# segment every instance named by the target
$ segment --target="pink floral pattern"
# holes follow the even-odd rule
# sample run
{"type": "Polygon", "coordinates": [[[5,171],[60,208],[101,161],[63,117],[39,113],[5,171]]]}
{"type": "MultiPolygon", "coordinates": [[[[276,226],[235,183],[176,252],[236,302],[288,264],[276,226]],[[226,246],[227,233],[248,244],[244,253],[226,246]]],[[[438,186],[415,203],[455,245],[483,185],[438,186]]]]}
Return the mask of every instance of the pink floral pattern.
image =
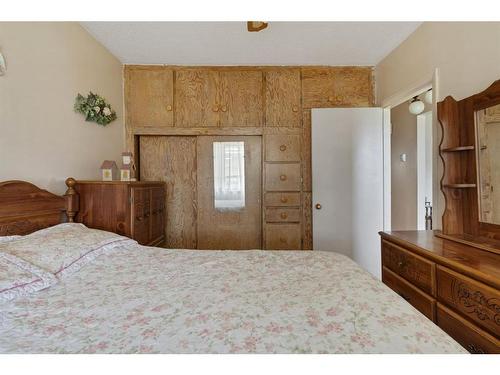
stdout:
{"type": "Polygon", "coordinates": [[[170,250],[146,247],[128,243],[94,259],[76,272],[49,288],[34,294],[8,302],[0,302],[0,353],[465,353],[464,349],[440,329],[397,295],[345,256],[330,252],[216,251],[170,250]]]}
{"type": "Polygon", "coordinates": [[[56,283],[57,279],[54,275],[39,268],[23,260],[12,255],[0,252],[0,301],[7,301],[33,293],[46,288],[56,283]]]}
{"type": "Polygon", "coordinates": [[[74,272],[101,254],[125,243],[132,243],[136,242],[124,237],[109,232],[87,228],[84,224],[70,223],[65,223],[51,227],[8,241],[0,243],[0,252],[13,255],[61,277],[74,272]]]}

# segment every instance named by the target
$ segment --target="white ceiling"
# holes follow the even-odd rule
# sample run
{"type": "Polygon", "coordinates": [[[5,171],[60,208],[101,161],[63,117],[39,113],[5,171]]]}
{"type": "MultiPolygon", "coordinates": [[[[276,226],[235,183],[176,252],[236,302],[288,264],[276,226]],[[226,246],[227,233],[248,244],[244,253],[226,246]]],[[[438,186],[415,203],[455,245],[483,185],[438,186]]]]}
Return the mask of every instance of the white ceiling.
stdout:
{"type": "Polygon", "coordinates": [[[420,22],[269,22],[268,28],[259,32],[247,32],[245,22],[82,22],[83,26],[112,53],[125,64],[167,64],[190,65],[351,65],[368,66],[375,65],[394,49],[419,26],[420,22]]]}

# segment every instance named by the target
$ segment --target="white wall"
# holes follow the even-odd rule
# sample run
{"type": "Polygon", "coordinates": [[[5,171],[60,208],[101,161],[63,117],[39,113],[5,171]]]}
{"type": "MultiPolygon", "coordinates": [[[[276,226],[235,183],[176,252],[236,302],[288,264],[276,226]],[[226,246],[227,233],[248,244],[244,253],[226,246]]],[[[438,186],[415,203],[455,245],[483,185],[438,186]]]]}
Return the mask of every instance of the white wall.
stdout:
{"type": "Polygon", "coordinates": [[[43,188],[59,194],[65,191],[64,180],[70,176],[82,179],[99,178],[99,167],[103,159],[118,160],[124,144],[123,123],[122,64],[91,36],[77,23],[32,23],[0,22],[0,49],[7,62],[7,74],[0,77],[0,181],[15,179],[30,181],[43,188]],[[73,106],[77,93],[87,94],[90,90],[105,97],[117,113],[118,119],[105,127],[85,121],[82,115],[74,113],[73,106]]]}

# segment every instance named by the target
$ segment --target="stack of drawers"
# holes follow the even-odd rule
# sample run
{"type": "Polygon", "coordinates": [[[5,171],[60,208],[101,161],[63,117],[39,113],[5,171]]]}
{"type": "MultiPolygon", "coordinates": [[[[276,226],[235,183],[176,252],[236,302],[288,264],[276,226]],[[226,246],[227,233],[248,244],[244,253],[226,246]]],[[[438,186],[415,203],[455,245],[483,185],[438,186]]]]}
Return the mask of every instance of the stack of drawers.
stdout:
{"type": "Polygon", "coordinates": [[[300,134],[269,134],[264,136],[264,191],[264,249],[287,250],[298,250],[302,248],[301,222],[302,215],[301,208],[301,188],[302,184],[301,161],[301,145],[300,134]]]}

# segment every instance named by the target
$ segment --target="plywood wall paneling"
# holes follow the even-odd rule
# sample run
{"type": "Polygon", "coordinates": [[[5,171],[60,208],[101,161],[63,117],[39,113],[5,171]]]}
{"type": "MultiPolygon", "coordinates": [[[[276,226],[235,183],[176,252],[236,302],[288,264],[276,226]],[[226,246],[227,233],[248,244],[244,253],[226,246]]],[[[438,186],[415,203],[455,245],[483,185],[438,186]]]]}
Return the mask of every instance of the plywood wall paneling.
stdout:
{"type": "Polygon", "coordinates": [[[220,114],[220,125],[224,127],[242,126],[259,127],[263,125],[263,97],[262,93],[263,83],[263,79],[262,72],[257,70],[242,70],[240,71],[234,70],[220,72],[220,83],[219,90],[220,106],[219,110],[220,114]]]}
{"type": "Polygon", "coordinates": [[[174,109],[173,106],[174,97],[173,90],[173,70],[162,67],[136,67],[130,66],[125,68],[125,90],[127,121],[127,127],[134,127],[146,126],[165,127],[173,126],[174,121],[173,114],[174,109]]]}
{"type": "Polygon", "coordinates": [[[312,192],[305,192],[301,195],[303,196],[302,200],[303,206],[302,211],[303,217],[302,222],[302,226],[303,250],[313,250],[313,240],[312,217],[312,192]]]}
{"type": "Polygon", "coordinates": [[[265,112],[266,120],[266,126],[301,127],[301,76],[300,69],[280,68],[265,71],[265,96],[266,108],[265,112]]]}
{"type": "Polygon", "coordinates": [[[311,109],[306,109],[302,113],[303,117],[302,140],[301,149],[302,157],[301,155],[302,165],[302,190],[308,192],[312,191],[312,165],[311,146],[312,148],[311,139],[311,109]]]}
{"type": "Polygon", "coordinates": [[[373,105],[372,68],[368,67],[330,67],[326,68],[302,68],[302,86],[303,104],[304,108],[352,107],[365,107],[373,105]]]}
{"type": "Polygon", "coordinates": [[[142,179],[148,181],[165,181],[167,186],[166,205],[167,212],[166,227],[166,248],[197,248],[197,182],[196,169],[197,165],[196,154],[196,137],[165,136],[157,137],[141,136],[140,141],[140,159],[142,179]]]}
{"type": "Polygon", "coordinates": [[[216,71],[205,69],[181,69],[176,70],[175,85],[175,117],[176,121],[175,126],[182,127],[211,127],[219,125],[219,121],[220,99],[218,95],[219,73],[216,71]]]}

